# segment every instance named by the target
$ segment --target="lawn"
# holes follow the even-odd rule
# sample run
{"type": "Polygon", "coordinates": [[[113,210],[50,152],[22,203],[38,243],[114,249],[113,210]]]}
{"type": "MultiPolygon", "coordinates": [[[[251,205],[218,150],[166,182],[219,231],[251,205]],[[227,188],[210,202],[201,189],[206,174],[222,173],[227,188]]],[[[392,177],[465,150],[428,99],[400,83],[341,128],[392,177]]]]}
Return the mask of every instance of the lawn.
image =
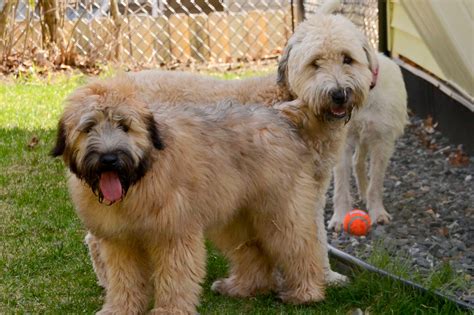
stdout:
{"type": "MultiPolygon", "coordinates": [[[[60,75],[47,79],[9,79],[0,84],[0,239],[0,314],[23,313],[39,313],[58,314],[81,313],[91,314],[100,309],[103,300],[104,292],[97,284],[83,241],[85,231],[75,214],[66,189],[64,166],[60,160],[51,158],[48,153],[52,146],[57,122],[65,96],[86,79],[80,75],[60,75]]],[[[430,294],[421,294],[392,281],[365,272],[355,274],[350,285],[342,288],[328,288],[325,302],[304,306],[291,306],[280,303],[273,294],[249,299],[232,299],[213,294],[209,289],[212,281],[227,274],[226,261],[209,245],[208,272],[199,309],[200,314],[344,314],[358,307],[373,314],[446,314],[461,313],[454,304],[446,303],[430,294]]],[[[402,275],[417,279],[430,287],[455,280],[450,270],[439,270],[423,280],[410,270],[399,260],[388,256],[382,251],[377,251],[371,259],[374,264],[402,275]]],[[[250,71],[243,75],[256,75],[250,71]]],[[[226,78],[236,77],[227,73],[226,78]]]]}

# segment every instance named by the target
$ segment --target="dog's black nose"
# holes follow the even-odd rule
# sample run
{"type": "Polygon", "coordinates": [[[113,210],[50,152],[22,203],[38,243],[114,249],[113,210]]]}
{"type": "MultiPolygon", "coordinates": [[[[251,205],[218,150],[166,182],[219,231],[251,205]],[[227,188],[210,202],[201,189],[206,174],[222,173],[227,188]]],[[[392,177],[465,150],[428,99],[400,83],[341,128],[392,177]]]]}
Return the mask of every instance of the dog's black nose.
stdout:
{"type": "Polygon", "coordinates": [[[118,160],[118,158],[116,154],[105,154],[100,157],[100,162],[104,165],[114,165],[118,160]]]}
{"type": "Polygon", "coordinates": [[[341,88],[340,89],[336,89],[332,90],[330,94],[332,99],[334,103],[338,105],[342,105],[347,102],[349,94],[348,91],[341,88]]]}

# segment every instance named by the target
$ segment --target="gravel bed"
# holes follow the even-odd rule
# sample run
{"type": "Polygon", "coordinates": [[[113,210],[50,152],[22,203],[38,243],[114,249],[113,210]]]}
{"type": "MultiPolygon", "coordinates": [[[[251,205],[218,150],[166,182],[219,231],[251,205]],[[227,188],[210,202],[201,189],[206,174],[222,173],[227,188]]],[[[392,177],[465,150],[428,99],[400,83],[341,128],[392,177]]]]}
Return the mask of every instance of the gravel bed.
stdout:
{"type": "MultiPolygon", "coordinates": [[[[367,237],[356,237],[328,230],[328,239],[333,246],[362,259],[367,258],[375,242],[380,243],[393,255],[401,254],[408,257],[412,266],[423,274],[428,273],[445,262],[449,263],[455,272],[461,274],[468,284],[466,288],[454,292],[457,298],[474,305],[474,158],[461,154],[460,150],[434,129],[431,121],[424,121],[412,116],[403,137],[398,140],[384,183],[384,205],[393,218],[390,224],[374,226],[367,237]]],[[[331,185],[326,208],[326,221],[332,216],[332,187],[331,185]]],[[[366,208],[359,202],[354,183],[353,184],[353,197],[355,201],[354,207],[366,208]]]]}

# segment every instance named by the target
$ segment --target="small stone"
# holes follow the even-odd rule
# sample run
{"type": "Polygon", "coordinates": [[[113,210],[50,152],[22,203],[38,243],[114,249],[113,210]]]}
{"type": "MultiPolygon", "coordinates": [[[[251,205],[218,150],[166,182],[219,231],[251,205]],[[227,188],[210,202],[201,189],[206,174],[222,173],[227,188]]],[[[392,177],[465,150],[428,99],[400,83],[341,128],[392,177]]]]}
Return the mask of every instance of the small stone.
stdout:
{"type": "Polygon", "coordinates": [[[443,256],[452,257],[456,256],[459,252],[457,248],[454,247],[449,250],[450,251],[445,252],[443,256]]]}
{"type": "Polygon", "coordinates": [[[418,181],[414,182],[411,184],[413,188],[420,188],[422,187],[422,183],[418,181]]]}
{"type": "Polygon", "coordinates": [[[415,244],[416,245],[408,249],[409,254],[413,256],[419,253],[420,251],[421,250],[417,247],[414,247],[417,245],[415,244]]]}
{"type": "Polygon", "coordinates": [[[350,241],[352,246],[356,246],[359,245],[359,241],[355,238],[351,238],[351,239],[350,241]]]}
{"type": "Polygon", "coordinates": [[[422,186],[421,185],[420,190],[424,192],[429,192],[430,191],[430,187],[428,186],[422,186]]]}
{"type": "Polygon", "coordinates": [[[472,180],[472,175],[467,175],[464,180],[466,182],[468,182],[472,180]]]}
{"type": "Polygon", "coordinates": [[[439,214],[435,213],[435,211],[431,208],[430,208],[425,211],[425,212],[433,218],[435,219],[439,217],[439,214]]]}
{"type": "Polygon", "coordinates": [[[442,248],[439,244],[434,244],[429,250],[430,253],[435,257],[439,258],[443,257],[443,254],[444,252],[442,248]]]}
{"type": "Polygon", "coordinates": [[[462,241],[456,240],[452,240],[451,242],[456,249],[460,251],[466,251],[466,247],[464,243],[462,241]]]}
{"type": "Polygon", "coordinates": [[[377,238],[379,238],[383,236],[386,232],[385,231],[385,226],[381,225],[377,225],[375,229],[372,232],[373,236],[377,238]]]}
{"type": "Polygon", "coordinates": [[[430,266],[431,269],[434,265],[434,261],[432,256],[428,254],[427,256],[426,254],[426,260],[430,266]]]}
{"type": "Polygon", "coordinates": [[[408,239],[404,238],[401,238],[396,240],[397,245],[401,247],[407,245],[410,241],[408,239]]]}
{"type": "Polygon", "coordinates": [[[451,230],[452,230],[456,228],[460,226],[459,225],[457,221],[454,221],[454,222],[449,225],[448,224],[448,229],[451,230]]]}
{"type": "Polygon", "coordinates": [[[417,264],[422,267],[425,268],[431,268],[431,264],[425,259],[420,257],[415,259],[416,263],[417,264]]]}
{"type": "Polygon", "coordinates": [[[405,199],[412,198],[416,196],[416,192],[412,190],[410,190],[406,192],[403,196],[405,199]]]}

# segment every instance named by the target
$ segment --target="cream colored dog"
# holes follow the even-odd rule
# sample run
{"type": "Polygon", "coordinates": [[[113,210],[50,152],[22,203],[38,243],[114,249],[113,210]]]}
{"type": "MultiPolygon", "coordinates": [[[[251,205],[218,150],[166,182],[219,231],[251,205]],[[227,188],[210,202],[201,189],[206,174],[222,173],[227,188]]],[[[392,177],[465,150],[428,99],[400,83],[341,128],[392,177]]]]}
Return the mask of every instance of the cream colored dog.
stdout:
{"type": "MultiPolygon", "coordinates": [[[[407,113],[407,93],[399,66],[394,62],[380,53],[377,57],[379,66],[377,83],[370,92],[366,103],[359,110],[355,111],[349,124],[349,129],[345,146],[338,163],[334,169],[334,192],[333,196],[334,212],[332,217],[328,224],[328,228],[333,228],[337,231],[342,229],[344,217],[352,208],[352,200],[350,190],[351,167],[353,163],[353,168],[359,195],[367,207],[372,223],[388,223],[391,217],[383,205],[383,185],[386,169],[394,150],[395,141],[401,136],[408,120],[407,113]],[[366,160],[368,155],[370,159],[370,183],[367,182],[366,160]]],[[[320,32],[332,32],[325,29],[320,32]]],[[[356,27],[347,25],[344,27],[356,27]]]]}
{"type": "Polygon", "coordinates": [[[68,180],[69,191],[78,215],[93,237],[91,247],[106,286],[105,304],[99,314],[140,314],[146,312],[150,299],[155,299],[152,314],[195,314],[204,277],[206,261],[204,236],[208,236],[230,260],[230,276],[213,282],[213,291],[239,298],[276,290],[283,301],[296,304],[320,301],[324,298],[326,242],[319,239],[326,229],[315,218],[314,209],[321,206],[314,193],[321,184],[315,180],[312,155],[292,124],[277,111],[263,106],[222,104],[205,107],[189,106],[166,106],[159,103],[146,103],[141,99],[138,87],[132,77],[125,76],[91,83],[78,89],[70,96],[60,121],[58,135],[53,155],[62,156],[69,169],[68,180]]]}

